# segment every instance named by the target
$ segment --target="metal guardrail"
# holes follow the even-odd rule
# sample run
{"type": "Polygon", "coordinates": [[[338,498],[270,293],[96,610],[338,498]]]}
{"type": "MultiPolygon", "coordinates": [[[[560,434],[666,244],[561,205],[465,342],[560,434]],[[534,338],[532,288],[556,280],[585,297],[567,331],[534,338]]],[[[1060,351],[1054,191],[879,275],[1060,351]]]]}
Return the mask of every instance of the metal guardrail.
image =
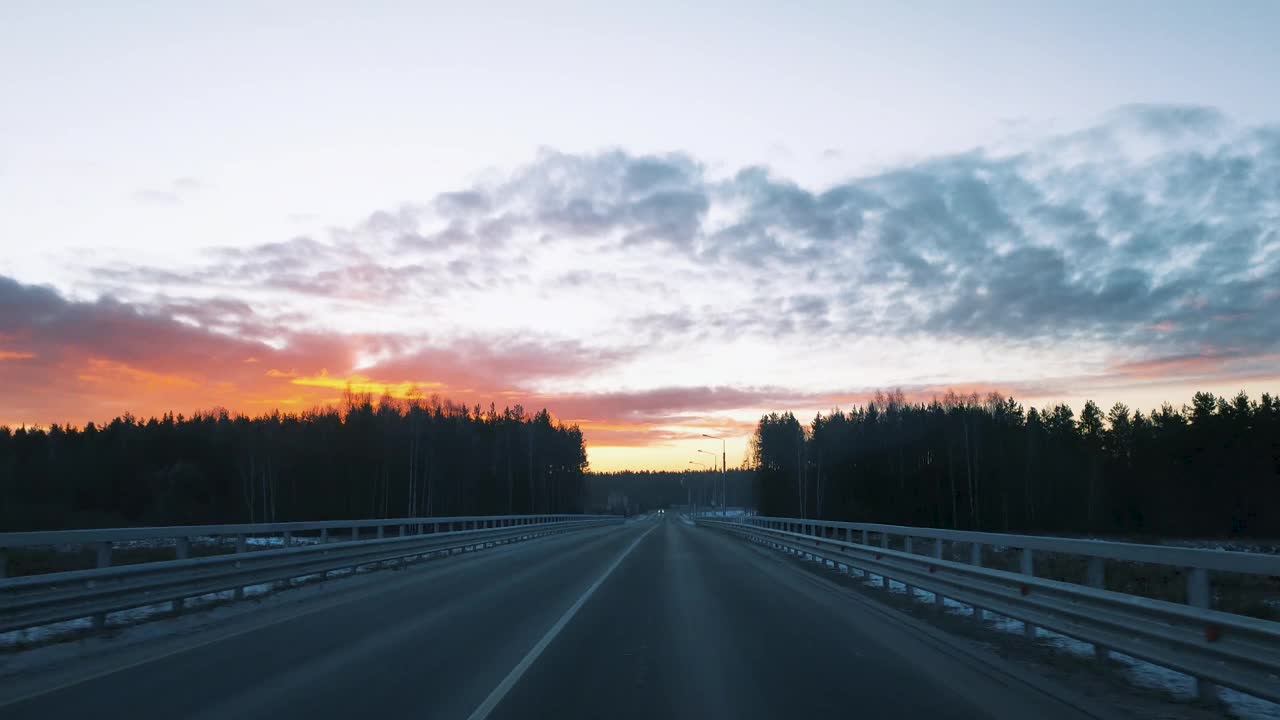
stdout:
{"type": "Polygon", "coordinates": [[[117,544],[153,540],[174,541],[175,557],[180,560],[189,557],[194,538],[216,541],[228,537],[235,539],[237,552],[245,552],[249,538],[280,536],[283,545],[288,546],[303,533],[317,533],[319,542],[328,542],[337,537],[335,531],[349,531],[351,540],[359,540],[367,529],[378,538],[384,538],[390,529],[396,535],[435,533],[448,531],[517,526],[584,518],[591,516],[560,514],[549,515],[470,516],[264,523],[121,528],[0,533],[0,580],[8,576],[9,550],[34,547],[81,546],[95,548],[97,568],[108,567],[112,564],[112,553],[117,544]]]}
{"type": "Polygon", "coordinates": [[[932,593],[939,608],[947,597],[974,608],[974,616],[981,619],[984,610],[1021,621],[1029,636],[1039,627],[1092,643],[1100,658],[1112,649],[1195,677],[1199,697],[1206,702],[1217,702],[1216,686],[1228,687],[1274,702],[1280,702],[1280,623],[1211,609],[1211,571],[1280,576],[1280,556],[1123,543],[896,526],[748,516],[737,521],[697,518],[697,522],[784,550],[803,553],[880,577],[884,587],[891,580],[932,593]],[[1172,566],[1187,571],[1188,605],[1105,589],[1104,560],[1172,566]],[[1083,556],[1087,562],[1086,585],[1036,577],[1034,556],[1038,552],[1083,556]],[[994,547],[1019,550],[1019,573],[983,567],[984,548],[994,547]],[[943,542],[968,544],[970,563],[943,559],[943,542]],[[919,554],[914,540],[929,540],[926,554],[919,554]]]}
{"type": "Polygon", "coordinates": [[[86,543],[112,543],[127,540],[235,534],[239,539],[236,553],[95,568],[0,579],[0,633],[82,618],[93,618],[94,627],[103,627],[108,613],[171,602],[174,612],[181,612],[187,599],[230,590],[241,599],[244,587],[315,575],[326,576],[331,571],[392,562],[401,564],[428,554],[458,551],[622,522],[619,516],[551,515],[424,519],[420,522],[392,521],[351,521],[339,523],[298,523],[220,526],[212,534],[206,526],[78,531],[0,535],[0,545],[26,547],[65,543],[70,536],[86,543]],[[388,537],[380,530],[378,537],[246,552],[242,540],[249,534],[284,532],[278,528],[288,525],[292,531],[356,527],[384,527],[397,524],[409,527],[433,525],[434,531],[388,537]],[[466,529],[439,530],[460,525],[466,529]]]}

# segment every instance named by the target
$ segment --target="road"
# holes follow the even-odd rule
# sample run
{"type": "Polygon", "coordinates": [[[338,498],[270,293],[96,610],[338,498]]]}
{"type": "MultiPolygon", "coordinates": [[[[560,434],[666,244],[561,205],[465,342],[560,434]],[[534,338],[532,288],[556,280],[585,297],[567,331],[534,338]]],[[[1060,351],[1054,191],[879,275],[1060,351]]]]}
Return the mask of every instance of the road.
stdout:
{"type": "Polygon", "coordinates": [[[776,555],[708,529],[691,527],[669,515],[623,525],[559,536],[419,566],[357,591],[338,592],[247,628],[180,639],[154,651],[144,649],[105,667],[70,669],[53,686],[14,701],[18,688],[0,694],[0,715],[9,720],[97,717],[148,718],[356,718],[372,716],[469,720],[523,718],[765,718],[912,717],[936,719],[1081,717],[1073,709],[955,658],[776,555]]]}

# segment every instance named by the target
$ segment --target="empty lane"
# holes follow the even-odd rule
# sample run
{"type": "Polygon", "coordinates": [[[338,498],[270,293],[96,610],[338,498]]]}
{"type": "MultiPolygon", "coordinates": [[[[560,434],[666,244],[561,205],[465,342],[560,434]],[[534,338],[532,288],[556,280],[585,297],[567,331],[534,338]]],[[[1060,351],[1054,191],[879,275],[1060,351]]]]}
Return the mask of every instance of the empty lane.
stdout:
{"type": "Polygon", "coordinates": [[[1,707],[4,718],[51,718],[109,714],[134,718],[346,718],[386,713],[423,718],[718,718],[827,717],[851,715],[939,718],[1025,717],[1070,718],[1076,713],[1044,700],[1036,701],[942,655],[771,554],[719,534],[666,518],[552,538],[390,574],[385,589],[272,624],[1,707]]]}

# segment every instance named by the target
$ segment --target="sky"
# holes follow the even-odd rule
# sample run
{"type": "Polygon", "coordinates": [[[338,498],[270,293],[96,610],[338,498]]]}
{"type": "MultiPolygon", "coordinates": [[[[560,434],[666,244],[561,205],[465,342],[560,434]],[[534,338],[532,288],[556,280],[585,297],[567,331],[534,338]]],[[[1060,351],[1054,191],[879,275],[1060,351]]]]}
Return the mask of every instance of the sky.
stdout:
{"type": "Polygon", "coordinates": [[[583,427],[592,469],[685,468],[725,442],[730,467],[743,463],[750,433],[762,412],[792,410],[803,419],[897,388],[921,402],[949,391],[1009,394],[1029,405],[1123,402],[1138,410],[1188,402],[1193,392],[1280,391],[1280,155],[1279,4],[1272,2],[800,3],[490,4],[274,2],[200,4],[17,2],[0,8],[0,425],[72,423],[224,407],[236,412],[303,411],[354,390],[539,408],[583,427]]]}

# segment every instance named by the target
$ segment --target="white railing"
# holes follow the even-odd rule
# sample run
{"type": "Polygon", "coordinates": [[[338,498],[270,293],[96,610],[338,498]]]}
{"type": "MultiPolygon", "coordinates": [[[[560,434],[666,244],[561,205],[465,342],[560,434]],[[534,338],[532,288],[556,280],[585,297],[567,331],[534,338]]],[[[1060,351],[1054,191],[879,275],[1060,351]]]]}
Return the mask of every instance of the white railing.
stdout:
{"type": "Polygon", "coordinates": [[[389,563],[402,564],[424,556],[462,551],[621,522],[621,517],[586,515],[539,515],[295,523],[88,530],[0,534],[0,548],[25,548],[73,545],[98,547],[96,568],[30,575],[0,579],[0,633],[83,618],[93,618],[93,626],[103,628],[108,613],[171,602],[174,613],[182,610],[187,599],[231,590],[240,599],[246,586],[280,582],[303,577],[326,577],[328,572],[389,563]],[[175,540],[175,558],[111,566],[111,550],[117,543],[175,540]],[[248,551],[248,537],[284,537],[303,532],[320,532],[326,541],[248,551]],[[189,558],[193,538],[235,537],[235,552],[189,558]],[[333,540],[327,531],[335,529],[350,530],[350,539],[333,540]],[[388,536],[387,527],[396,527],[396,535],[388,536]],[[362,539],[361,529],[375,529],[362,539]]]}
{"type": "Polygon", "coordinates": [[[1217,684],[1280,703],[1280,623],[1211,608],[1214,573],[1264,576],[1263,584],[1280,579],[1280,556],[1090,540],[769,517],[746,517],[731,521],[699,517],[697,522],[784,550],[806,554],[880,578],[886,588],[890,580],[904,584],[911,595],[914,587],[932,593],[940,608],[947,597],[974,608],[974,617],[981,619],[986,611],[1021,621],[1030,636],[1037,626],[1092,643],[1100,657],[1112,649],[1195,677],[1201,699],[1215,701],[1217,684]],[[1155,599],[1106,588],[1106,562],[1136,563],[1173,569],[1186,575],[1186,603],[1155,599]],[[1036,576],[1037,556],[1077,556],[1084,562],[1084,584],[1036,576]],[[1017,572],[984,567],[984,561],[994,552],[1015,554],[1017,572]],[[957,550],[968,562],[954,560],[957,550]],[[945,552],[945,543],[952,543],[952,553],[945,552]]]}

